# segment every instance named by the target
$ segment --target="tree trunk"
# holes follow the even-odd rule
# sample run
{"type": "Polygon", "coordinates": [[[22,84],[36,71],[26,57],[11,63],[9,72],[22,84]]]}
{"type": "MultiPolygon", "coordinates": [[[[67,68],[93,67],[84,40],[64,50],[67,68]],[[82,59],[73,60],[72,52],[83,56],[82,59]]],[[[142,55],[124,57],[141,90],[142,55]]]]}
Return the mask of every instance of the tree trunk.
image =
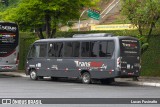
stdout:
{"type": "Polygon", "coordinates": [[[40,39],[44,39],[44,36],[42,32],[42,28],[38,28],[37,30],[37,34],[39,38],[40,39]]]}
{"type": "Polygon", "coordinates": [[[51,38],[55,38],[56,30],[58,29],[55,28],[53,29],[52,30],[51,38]]]}
{"type": "Polygon", "coordinates": [[[153,21],[150,26],[150,28],[149,32],[147,36],[147,43],[150,39],[153,28],[155,24],[153,21]]]}
{"type": "Polygon", "coordinates": [[[155,17],[157,16],[154,17],[155,21],[155,22],[152,22],[150,26],[150,30],[147,36],[147,41],[149,41],[150,40],[152,31],[155,26],[156,23],[159,19],[159,16],[155,17]]]}
{"type": "Polygon", "coordinates": [[[139,23],[138,28],[138,30],[141,36],[142,34],[143,36],[142,27],[139,23]]]}
{"type": "Polygon", "coordinates": [[[45,18],[46,28],[46,32],[47,38],[50,38],[51,34],[51,24],[50,23],[51,19],[49,14],[47,13],[46,12],[45,18]]]}

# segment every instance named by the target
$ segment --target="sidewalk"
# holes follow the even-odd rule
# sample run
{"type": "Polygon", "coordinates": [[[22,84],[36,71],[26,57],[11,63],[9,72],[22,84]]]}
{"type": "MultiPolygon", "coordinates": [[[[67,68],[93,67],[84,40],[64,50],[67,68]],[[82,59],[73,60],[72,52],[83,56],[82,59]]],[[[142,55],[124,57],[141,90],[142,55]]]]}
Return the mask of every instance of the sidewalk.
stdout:
{"type": "Polygon", "coordinates": [[[121,82],[125,82],[137,85],[145,86],[149,86],[160,87],[160,77],[144,77],[140,76],[139,78],[138,76],[138,81],[133,81],[133,79],[131,78],[116,78],[115,81],[121,82]]]}
{"type": "Polygon", "coordinates": [[[23,72],[19,71],[17,72],[0,72],[0,76],[1,74],[4,75],[12,76],[19,77],[30,77],[28,76],[22,71],[23,72]]]}
{"type": "MultiPolygon", "coordinates": [[[[140,77],[139,76],[138,81],[133,81],[133,79],[131,78],[116,78],[115,81],[118,82],[125,82],[137,85],[145,86],[149,86],[160,87],[160,77],[140,77]]],[[[0,72],[0,75],[6,75],[13,76],[24,77],[28,77],[30,76],[26,76],[26,74],[22,72],[0,72]]]]}

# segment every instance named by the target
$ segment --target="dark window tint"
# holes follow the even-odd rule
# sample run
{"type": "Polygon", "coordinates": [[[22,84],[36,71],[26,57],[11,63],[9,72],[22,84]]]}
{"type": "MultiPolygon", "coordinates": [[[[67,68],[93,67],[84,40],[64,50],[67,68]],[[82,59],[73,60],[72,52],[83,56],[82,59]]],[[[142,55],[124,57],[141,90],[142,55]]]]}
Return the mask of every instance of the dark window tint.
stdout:
{"type": "Polygon", "coordinates": [[[99,56],[102,57],[111,57],[113,54],[114,49],[115,45],[114,47],[114,42],[112,41],[101,41],[99,45],[99,56]]]}
{"type": "Polygon", "coordinates": [[[72,55],[73,51],[72,53],[73,49],[72,42],[65,42],[64,49],[64,56],[67,57],[72,57],[72,55]]]}
{"type": "Polygon", "coordinates": [[[55,48],[54,46],[55,50],[55,56],[58,57],[62,57],[63,55],[63,42],[59,42],[55,43],[55,48]]]}
{"type": "Polygon", "coordinates": [[[81,56],[84,57],[90,57],[90,42],[82,42],[81,47],[81,56]]]}
{"type": "MultiPolygon", "coordinates": [[[[14,23],[3,22],[1,23],[0,21],[0,45],[7,45],[11,46],[16,45],[14,46],[15,48],[18,44],[18,37],[19,39],[18,35],[19,37],[18,30],[18,25],[14,23]]],[[[5,0],[0,0],[0,1],[4,1],[5,0]]]]}
{"type": "Polygon", "coordinates": [[[37,57],[35,58],[42,57],[46,57],[46,53],[47,45],[45,44],[40,44],[36,45],[33,45],[31,48],[29,55],[29,57],[37,57]]]}
{"type": "Polygon", "coordinates": [[[0,57],[5,57],[11,54],[12,54],[15,49],[16,46],[14,45],[1,45],[0,43],[0,57]]]}
{"type": "Polygon", "coordinates": [[[51,57],[56,57],[55,47],[55,43],[49,43],[49,49],[48,56],[51,57]]]}
{"type": "Polygon", "coordinates": [[[107,42],[105,40],[104,42],[100,42],[99,47],[99,56],[102,57],[106,57],[107,49],[107,42]]]}
{"type": "Polygon", "coordinates": [[[35,56],[36,52],[36,47],[37,46],[33,45],[30,50],[28,57],[35,57],[36,55],[35,56]]]}
{"type": "Polygon", "coordinates": [[[90,42],[90,48],[91,52],[90,57],[98,57],[99,55],[98,56],[99,52],[98,54],[99,47],[99,43],[97,42],[90,42]]]}
{"type": "Polygon", "coordinates": [[[110,57],[111,57],[113,53],[114,49],[115,45],[114,47],[114,42],[112,41],[108,41],[107,50],[107,55],[105,56],[110,57]]]}
{"type": "Polygon", "coordinates": [[[79,57],[80,47],[80,42],[74,42],[72,43],[73,47],[73,57],[79,57]]]}
{"type": "Polygon", "coordinates": [[[46,44],[42,44],[38,46],[40,46],[40,52],[39,57],[46,57],[47,45],[46,44]]]}
{"type": "Polygon", "coordinates": [[[137,40],[131,39],[120,39],[120,52],[122,56],[134,56],[139,55],[140,50],[139,43],[137,40]]]}

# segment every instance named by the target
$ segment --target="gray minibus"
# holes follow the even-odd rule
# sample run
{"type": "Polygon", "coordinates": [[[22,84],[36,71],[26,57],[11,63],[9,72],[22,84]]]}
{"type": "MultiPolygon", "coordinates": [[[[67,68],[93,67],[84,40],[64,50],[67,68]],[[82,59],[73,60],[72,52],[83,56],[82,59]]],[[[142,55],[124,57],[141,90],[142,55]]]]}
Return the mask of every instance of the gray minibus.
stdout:
{"type": "Polygon", "coordinates": [[[27,75],[30,75],[30,78],[34,80],[41,79],[48,76],[55,80],[61,77],[72,78],[76,78],[81,79],[83,83],[88,84],[92,82],[92,80],[99,80],[103,83],[109,83],[114,81],[114,78],[129,77],[138,77],[140,72],[140,45],[138,39],[133,37],[125,36],[113,36],[112,34],[100,33],[94,34],[77,34],[70,38],[61,38],[43,39],[35,41],[32,45],[29,51],[27,58],[25,71],[27,75]]]}

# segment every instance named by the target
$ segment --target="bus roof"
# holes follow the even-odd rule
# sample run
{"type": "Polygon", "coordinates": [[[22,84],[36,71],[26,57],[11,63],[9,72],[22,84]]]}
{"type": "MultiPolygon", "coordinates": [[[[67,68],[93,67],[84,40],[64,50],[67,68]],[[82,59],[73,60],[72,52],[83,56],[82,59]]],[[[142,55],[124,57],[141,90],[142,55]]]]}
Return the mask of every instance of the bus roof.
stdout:
{"type": "Polygon", "coordinates": [[[15,22],[12,22],[0,21],[0,23],[5,23],[16,24],[15,22]]]}
{"type": "Polygon", "coordinates": [[[115,35],[108,33],[93,33],[91,34],[75,34],[74,33],[73,38],[83,38],[96,37],[111,37],[115,35]]]}
{"type": "MultiPolygon", "coordinates": [[[[139,40],[138,39],[133,37],[127,36],[99,36],[101,37],[97,36],[99,37],[92,36],[94,37],[90,36],[91,37],[87,36],[89,37],[80,37],[66,38],[54,38],[42,39],[35,41],[38,42],[44,42],[59,41],[81,41],[85,40],[83,41],[92,40],[108,40],[123,39],[124,38],[125,39],[126,38],[135,39],[139,40]]],[[[85,35],[84,33],[83,36],[85,35]]],[[[87,33],[86,35],[88,35],[87,33]]]]}

